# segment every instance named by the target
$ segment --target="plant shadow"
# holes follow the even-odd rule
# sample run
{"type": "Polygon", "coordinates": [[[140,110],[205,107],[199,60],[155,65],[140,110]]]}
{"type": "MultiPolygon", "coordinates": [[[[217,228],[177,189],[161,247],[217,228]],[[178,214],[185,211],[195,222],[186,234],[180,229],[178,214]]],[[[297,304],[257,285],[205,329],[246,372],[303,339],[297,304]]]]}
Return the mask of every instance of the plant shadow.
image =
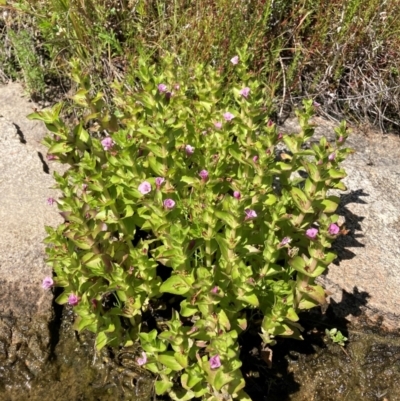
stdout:
{"type": "MultiPolygon", "coordinates": [[[[337,255],[337,257],[333,263],[338,266],[341,261],[353,259],[356,255],[356,254],[347,248],[361,248],[366,246],[360,241],[363,237],[361,223],[366,218],[363,216],[358,216],[346,207],[349,203],[368,204],[362,197],[368,197],[370,194],[365,193],[363,189],[358,189],[342,195],[341,194],[339,206],[336,212],[338,214],[344,218],[345,222],[340,235],[337,238],[332,245],[332,249],[337,255]]],[[[326,270],[326,274],[329,270],[329,269],[326,270]]]]}
{"type": "Polygon", "coordinates": [[[325,330],[336,328],[345,336],[349,336],[348,327],[350,322],[345,318],[350,315],[357,316],[361,315],[363,309],[367,304],[369,296],[367,292],[361,292],[354,286],[353,293],[343,292],[341,302],[337,303],[333,301],[324,312],[322,308],[316,308],[300,314],[300,322],[304,329],[303,334],[304,341],[287,338],[277,338],[277,344],[271,348],[272,354],[272,362],[262,348],[261,339],[258,334],[246,332],[240,339],[241,348],[242,372],[246,382],[245,390],[253,401],[290,401],[293,395],[301,389],[302,383],[297,382],[296,378],[291,368],[292,364],[302,363],[307,357],[327,348],[325,330]]]}

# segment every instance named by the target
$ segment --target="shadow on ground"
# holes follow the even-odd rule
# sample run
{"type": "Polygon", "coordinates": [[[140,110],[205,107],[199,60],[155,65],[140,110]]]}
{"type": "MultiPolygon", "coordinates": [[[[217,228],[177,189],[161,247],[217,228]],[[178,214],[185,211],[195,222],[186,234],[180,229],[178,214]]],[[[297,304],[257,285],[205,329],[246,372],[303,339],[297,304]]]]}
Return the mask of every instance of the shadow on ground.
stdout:
{"type": "MultiPolygon", "coordinates": [[[[303,336],[305,341],[279,338],[277,344],[271,348],[273,353],[271,368],[268,366],[265,355],[261,350],[261,338],[255,334],[246,333],[241,340],[241,358],[243,362],[243,374],[246,379],[246,391],[253,401],[292,401],[292,396],[299,392],[303,383],[299,382],[292,368],[293,364],[300,364],[307,360],[307,357],[328,349],[325,333],[325,329],[337,328],[344,336],[349,337],[348,327],[349,323],[345,317],[349,314],[356,316],[362,315],[362,308],[367,305],[368,294],[360,291],[355,287],[352,294],[343,291],[342,302],[329,307],[324,314],[319,308],[300,314],[300,321],[304,329],[303,336]],[[344,312],[340,315],[336,314],[337,309],[344,312]]],[[[309,368],[304,365],[304,369],[309,368]]]]}

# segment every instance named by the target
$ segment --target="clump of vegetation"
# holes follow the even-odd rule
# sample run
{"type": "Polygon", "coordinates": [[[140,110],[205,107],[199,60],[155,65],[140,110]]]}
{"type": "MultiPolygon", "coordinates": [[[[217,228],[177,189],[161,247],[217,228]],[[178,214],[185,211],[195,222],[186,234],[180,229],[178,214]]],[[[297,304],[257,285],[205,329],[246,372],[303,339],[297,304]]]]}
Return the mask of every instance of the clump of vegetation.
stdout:
{"type": "Polygon", "coordinates": [[[338,344],[343,347],[345,346],[345,342],[349,339],[343,335],[337,328],[333,328],[329,330],[327,328],[325,331],[326,336],[334,343],[338,344]]]}
{"type": "Polygon", "coordinates": [[[49,157],[70,166],[63,175],[54,174],[62,196],[56,203],[65,220],[58,228],[47,228],[47,260],[56,275],[43,281],[44,288],[63,287],[57,302],[71,304],[78,316],[74,328],[95,332],[97,350],[107,345],[116,347],[141,344],[136,363],[154,373],[156,394],[168,393],[173,400],[203,399],[208,400],[250,400],[244,391],[238,338],[249,330],[258,332],[265,346],[275,344],[277,336],[301,338],[300,311],[325,303],[325,290],[314,281],[337,256],[328,249],[340,230],[336,210],[340,198],[327,194],[330,189],[346,189],[341,181],[346,175],[340,164],[352,150],[344,147],[348,133],[344,123],[337,130],[336,140],[332,145],[324,138],[310,147],[304,147],[315,131],[309,122],[314,110],[313,101],[307,101],[297,113],[301,129],[299,134],[283,135],[269,118],[272,102],[257,77],[245,67],[250,55],[244,50],[225,61],[226,77],[213,67],[199,64],[189,73],[179,65],[179,58],[164,54],[156,67],[141,59],[135,76],[136,88],[132,91],[117,82],[113,84],[113,112],[105,106],[102,93],[93,91],[78,62],[74,62],[72,74],[80,88],[73,99],[82,112],[82,120],[71,131],[60,118],[61,104],[50,110],[33,113],[30,118],[44,121],[51,134],[45,140],[49,157]],[[84,127],[98,125],[99,137],[91,136],[84,127]]]}

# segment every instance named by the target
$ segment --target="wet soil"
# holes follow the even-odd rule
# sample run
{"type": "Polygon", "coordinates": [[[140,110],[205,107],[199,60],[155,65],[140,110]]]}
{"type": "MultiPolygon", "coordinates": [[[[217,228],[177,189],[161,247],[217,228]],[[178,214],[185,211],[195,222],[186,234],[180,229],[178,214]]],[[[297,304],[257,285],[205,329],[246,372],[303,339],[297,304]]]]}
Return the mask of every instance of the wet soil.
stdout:
{"type": "Polygon", "coordinates": [[[134,361],[136,349],[125,350],[124,354],[120,355],[105,349],[98,356],[94,351],[94,336],[89,333],[77,334],[72,328],[74,317],[73,311],[68,308],[64,308],[62,316],[51,323],[52,338],[48,346],[33,333],[46,332],[45,322],[31,322],[24,327],[20,325],[14,326],[11,318],[7,319],[0,318],[0,373],[0,401],[109,401],[121,400],[144,401],[152,399],[153,391],[153,378],[148,372],[137,367],[134,361]],[[17,336],[13,333],[19,333],[19,342],[13,341],[17,336]]]}
{"type": "MultiPolygon", "coordinates": [[[[304,341],[282,339],[270,350],[262,349],[260,337],[255,333],[246,333],[241,339],[241,357],[243,361],[243,374],[246,380],[246,390],[254,401],[400,401],[400,335],[383,331],[379,326],[361,318],[357,323],[350,324],[346,319],[335,316],[330,308],[325,314],[318,310],[302,314],[301,321],[304,327],[304,341]],[[325,334],[325,329],[338,328],[349,340],[344,347],[333,343],[325,334]]],[[[153,385],[154,378],[135,364],[138,350],[134,348],[121,351],[103,350],[101,355],[94,355],[94,337],[88,333],[77,334],[72,328],[74,315],[71,309],[65,308],[56,312],[56,317],[49,326],[53,334],[50,343],[46,346],[46,339],[32,333],[46,332],[43,323],[15,327],[11,319],[0,318],[0,401],[117,401],[121,400],[146,401],[162,401],[154,396],[153,385]]]]}
{"type": "Polygon", "coordinates": [[[301,319],[304,327],[304,341],[281,339],[276,346],[272,347],[272,365],[268,367],[266,355],[256,346],[252,348],[249,339],[243,348],[244,372],[247,382],[246,390],[254,401],[394,401],[400,400],[400,337],[398,333],[387,333],[378,326],[362,318],[355,324],[349,324],[343,319],[337,319],[330,310],[324,314],[316,310],[302,315],[301,319]],[[325,335],[325,329],[338,328],[348,339],[344,347],[334,343],[325,335]]]}

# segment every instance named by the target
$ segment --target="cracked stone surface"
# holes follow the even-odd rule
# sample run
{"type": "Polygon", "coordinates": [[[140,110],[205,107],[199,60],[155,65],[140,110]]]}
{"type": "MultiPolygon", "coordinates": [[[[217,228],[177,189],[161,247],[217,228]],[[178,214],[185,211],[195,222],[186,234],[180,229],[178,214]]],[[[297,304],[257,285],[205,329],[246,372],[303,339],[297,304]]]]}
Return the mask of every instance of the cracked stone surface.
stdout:
{"type": "Polygon", "coordinates": [[[46,132],[46,128],[40,122],[27,120],[26,115],[32,112],[35,105],[26,99],[19,84],[13,83],[0,88],[0,252],[0,285],[2,289],[0,296],[0,315],[4,316],[25,317],[37,314],[51,315],[51,293],[41,290],[41,282],[46,275],[51,275],[51,269],[44,264],[44,251],[45,225],[58,225],[62,220],[55,207],[47,206],[46,198],[58,196],[56,191],[50,188],[54,185],[50,167],[45,160],[46,150],[40,143],[46,132]]]}

